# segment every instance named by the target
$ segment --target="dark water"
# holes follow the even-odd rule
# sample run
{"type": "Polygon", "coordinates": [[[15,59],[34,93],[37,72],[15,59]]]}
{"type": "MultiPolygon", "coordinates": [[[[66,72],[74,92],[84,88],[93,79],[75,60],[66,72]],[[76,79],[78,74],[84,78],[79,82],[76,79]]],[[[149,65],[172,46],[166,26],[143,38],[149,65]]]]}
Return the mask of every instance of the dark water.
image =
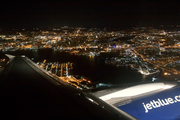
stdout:
{"type": "Polygon", "coordinates": [[[74,66],[73,71],[72,69],[69,73],[73,75],[81,75],[87,78],[93,82],[98,82],[114,84],[119,84],[132,83],[147,81],[151,81],[152,80],[152,76],[146,76],[136,71],[132,70],[128,67],[117,67],[110,65],[106,65],[104,61],[105,61],[106,58],[103,54],[103,56],[91,58],[87,56],[75,56],[65,52],[63,53],[51,50],[52,49],[45,49],[43,50],[33,51],[29,50],[17,51],[10,52],[6,52],[6,53],[14,55],[24,55],[30,58],[34,58],[33,62],[43,62],[44,58],[45,60],[46,58],[47,62],[72,62],[74,66]]]}

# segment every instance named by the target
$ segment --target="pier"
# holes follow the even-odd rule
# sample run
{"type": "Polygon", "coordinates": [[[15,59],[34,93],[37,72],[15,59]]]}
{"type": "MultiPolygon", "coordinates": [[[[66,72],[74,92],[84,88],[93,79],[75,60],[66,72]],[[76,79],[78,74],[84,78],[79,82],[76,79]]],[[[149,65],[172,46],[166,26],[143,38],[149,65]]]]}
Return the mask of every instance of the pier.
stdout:
{"type": "Polygon", "coordinates": [[[77,88],[78,89],[90,89],[94,88],[93,83],[90,83],[92,82],[84,78],[81,78],[79,79],[71,75],[70,76],[68,71],[72,69],[73,69],[73,63],[68,62],[66,63],[51,62],[47,63],[45,59],[42,63],[38,62],[37,65],[53,75],[54,75],[59,78],[63,81],[77,88]]]}

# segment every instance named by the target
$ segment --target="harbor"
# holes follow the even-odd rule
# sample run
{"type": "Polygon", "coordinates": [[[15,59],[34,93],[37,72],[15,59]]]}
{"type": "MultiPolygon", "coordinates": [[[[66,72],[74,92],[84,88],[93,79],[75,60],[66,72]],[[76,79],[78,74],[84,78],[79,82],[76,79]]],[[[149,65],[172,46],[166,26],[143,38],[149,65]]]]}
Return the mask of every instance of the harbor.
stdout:
{"type": "Polygon", "coordinates": [[[88,80],[81,76],[82,77],[77,76],[69,75],[69,70],[72,70],[73,68],[73,63],[68,62],[66,63],[52,62],[48,62],[47,64],[46,59],[42,62],[38,62],[36,63],[39,67],[43,69],[47,72],[59,78],[65,82],[77,88],[82,90],[85,89],[92,89],[96,87],[96,85],[95,85],[89,80],[88,80]]]}
{"type": "MultiPolygon", "coordinates": [[[[127,49],[118,49],[118,50],[105,53],[102,53],[98,56],[90,57],[92,56],[73,55],[68,52],[64,52],[54,51],[50,49],[44,49],[36,51],[27,50],[17,51],[10,51],[6,53],[18,56],[19,55],[24,55],[28,57],[39,66],[48,72],[61,79],[68,82],[75,87],[81,87],[78,89],[89,89],[99,87],[113,86],[125,84],[130,83],[142,82],[146,81],[169,80],[179,80],[178,74],[174,76],[173,72],[162,70],[162,68],[155,60],[147,59],[138,52],[141,50],[136,50],[136,52],[132,49],[125,51],[127,49]],[[87,81],[82,80],[81,75],[87,81]],[[63,71],[61,71],[61,66],[63,66],[63,71]],[[66,64],[69,66],[67,70],[66,64]],[[75,77],[79,75],[80,77],[75,77]],[[68,70],[68,72],[65,71],[68,70]]],[[[165,62],[165,57],[164,60],[165,62]]]]}

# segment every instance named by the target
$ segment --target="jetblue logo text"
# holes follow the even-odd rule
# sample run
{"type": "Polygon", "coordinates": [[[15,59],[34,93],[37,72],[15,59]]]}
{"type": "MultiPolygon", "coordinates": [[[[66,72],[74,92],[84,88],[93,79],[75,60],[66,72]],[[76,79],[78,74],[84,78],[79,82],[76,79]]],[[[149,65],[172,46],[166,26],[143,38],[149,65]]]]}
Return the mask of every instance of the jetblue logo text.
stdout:
{"type": "Polygon", "coordinates": [[[172,104],[179,102],[180,102],[180,94],[179,96],[175,96],[173,100],[173,98],[159,99],[150,101],[151,102],[144,104],[146,103],[142,103],[143,106],[145,110],[145,113],[148,113],[149,110],[160,107],[172,104]]]}

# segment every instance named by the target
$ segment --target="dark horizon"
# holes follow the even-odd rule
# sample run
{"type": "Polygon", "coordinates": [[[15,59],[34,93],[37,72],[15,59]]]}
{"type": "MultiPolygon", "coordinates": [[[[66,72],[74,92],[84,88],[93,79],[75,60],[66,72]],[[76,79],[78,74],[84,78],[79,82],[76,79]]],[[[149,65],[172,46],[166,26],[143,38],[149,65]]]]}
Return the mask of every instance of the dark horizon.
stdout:
{"type": "Polygon", "coordinates": [[[3,2],[0,9],[1,13],[0,20],[0,28],[27,28],[42,27],[65,26],[69,26],[92,27],[120,27],[127,26],[125,27],[134,26],[146,26],[169,25],[178,25],[180,20],[180,7],[178,6],[180,2],[175,0],[169,1],[146,1],[142,0],[138,1],[130,1],[132,0],[122,1],[124,0],[118,1],[114,0],[110,1],[85,1],[83,2],[70,0],[52,1],[48,0],[42,1],[32,1],[24,2],[16,1],[8,0],[10,1],[3,2]]]}

